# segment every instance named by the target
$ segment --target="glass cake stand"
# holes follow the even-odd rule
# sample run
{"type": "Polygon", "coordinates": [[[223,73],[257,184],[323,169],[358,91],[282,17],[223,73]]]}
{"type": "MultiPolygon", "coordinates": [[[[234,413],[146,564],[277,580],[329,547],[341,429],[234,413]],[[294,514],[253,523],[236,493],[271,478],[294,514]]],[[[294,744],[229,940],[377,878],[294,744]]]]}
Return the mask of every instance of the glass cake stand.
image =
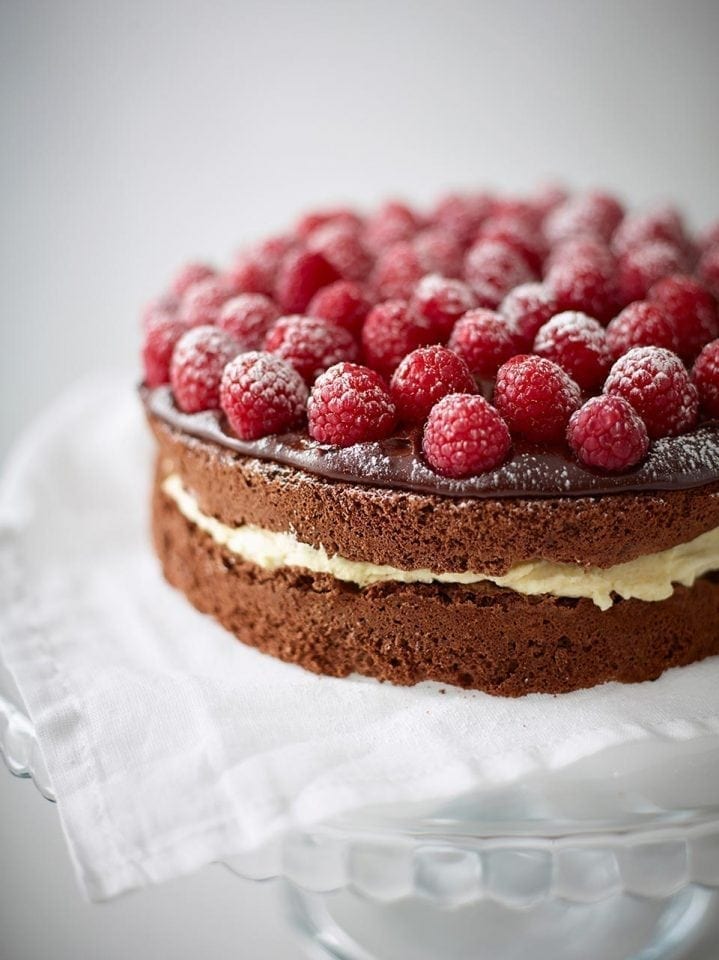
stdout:
{"type": "MultiPolygon", "coordinates": [[[[506,789],[461,797],[443,806],[377,808],[287,836],[262,852],[231,859],[225,865],[238,876],[253,880],[282,879],[288,915],[305,956],[319,960],[520,960],[529,948],[538,960],[701,960],[719,956],[719,737],[706,737],[683,743],[659,741],[617,747],[561,770],[530,777],[506,789]]],[[[32,725],[0,669],[0,751],[11,774],[32,778],[44,797],[54,798],[32,725]]]]}

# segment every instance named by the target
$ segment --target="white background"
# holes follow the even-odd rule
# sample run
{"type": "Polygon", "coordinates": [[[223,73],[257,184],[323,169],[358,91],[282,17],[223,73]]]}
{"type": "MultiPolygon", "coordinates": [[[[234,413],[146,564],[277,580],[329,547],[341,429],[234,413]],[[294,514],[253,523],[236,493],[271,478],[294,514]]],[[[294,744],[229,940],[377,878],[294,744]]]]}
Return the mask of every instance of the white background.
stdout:
{"type": "MultiPolygon", "coordinates": [[[[161,288],[178,263],[190,257],[223,258],[244,241],[282,227],[302,209],[344,199],[369,204],[389,194],[427,202],[444,187],[484,185],[522,190],[551,175],[577,186],[607,185],[638,203],[667,198],[680,202],[698,226],[719,216],[719,4],[714,0],[631,0],[366,2],[201,2],[197,0],[0,0],[0,455],[34,413],[81,372],[108,366],[134,371],[140,304],[161,288]]],[[[79,902],[53,810],[27,786],[0,775],[0,955],[3,960],[187,957],[289,960],[297,955],[273,918],[272,889],[245,886],[219,869],[97,909],[79,902]]]]}

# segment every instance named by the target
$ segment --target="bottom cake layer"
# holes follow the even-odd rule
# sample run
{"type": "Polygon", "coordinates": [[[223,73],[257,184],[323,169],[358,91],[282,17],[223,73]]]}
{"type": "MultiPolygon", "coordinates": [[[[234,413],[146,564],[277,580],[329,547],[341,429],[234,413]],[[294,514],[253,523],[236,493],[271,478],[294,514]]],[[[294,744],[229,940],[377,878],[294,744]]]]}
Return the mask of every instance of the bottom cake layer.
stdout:
{"type": "Polygon", "coordinates": [[[604,612],[590,600],[524,595],[487,583],[470,585],[382,583],[362,589],[324,574],[315,575],[290,567],[272,573],[240,560],[185,518],[156,483],[153,502],[153,535],[165,577],[201,611],[212,616],[245,643],[274,656],[319,673],[342,677],[354,672],[405,685],[431,680],[510,697],[535,692],[560,693],[609,681],[634,682],[657,678],[666,668],[687,664],[719,652],[719,573],[703,577],[690,588],[677,586],[671,598],[660,601],[618,600],[604,612]]]}

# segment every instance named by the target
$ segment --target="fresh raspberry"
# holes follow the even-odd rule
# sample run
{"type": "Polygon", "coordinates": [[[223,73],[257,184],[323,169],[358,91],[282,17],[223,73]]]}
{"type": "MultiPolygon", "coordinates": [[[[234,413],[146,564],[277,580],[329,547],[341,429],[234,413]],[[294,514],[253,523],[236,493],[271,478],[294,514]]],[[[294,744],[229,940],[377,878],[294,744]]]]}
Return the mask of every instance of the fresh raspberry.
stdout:
{"type": "Polygon", "coordinates": [[[240,354],[225,366],[220,385],[220,405],[236,435],[243,440],[254,440],[271,434],[287,432],[300,425],[305,417],[308,392],[304,381],[289,363],[271,354],[256,351],[240,354]]]}
{"type": "Polygon", "coordinates": [[[554,261],[545,278],[546,285],[552,292],[560,309],[579,311],[598,318],[602,321],[608,320],[616,311],[616,287],[614,266],[610,259],[604,257],[575,253],[554,261]]]}
{"type": "Polygon", "coordinates": [[[186,291],[181,301],[179,309],[179,317],[189,326],[201,326],[215,324],[221,309],[225,302],[229,299],[231,292],[225,280],[219,277],[209,277],[192,284],[186,291]]]}
{"type": "Polygon", "coordinates": [[[719,246],[719,219],[711,224],[702,231],[699,237],[699,249],[702,254],[714,246],[719,246]]]}
{"type": "Polygon", "coordinates": [[[514,197],[495,198],[491,217],[508,223],[510,222],[530,228],[537,229],[541,226],[542,216],[536,205],[530,199],[514,197]]]}
{"type": "Polygon", "coordinates": [[[644,459],[649,449],[649,439],[645,424],[630,404],[620,396],[597,396],[591,398],[571,416],[567,431],[567,439],[572,449],[580,461],[588,466],[616,472],[628,469],[644,459]]]}
{"type": "Polygon", "coordinates": [[[511,446],[511,437],[507,425],[498,412],[483,397],[456,393],[444,397],[432,408],[425,426],[423,438],[423,453],[430,466],[439,473],[449,477],[459,478],[489,471],[499,466],[506,458],[511,446]]]}
{"type": "Polygon", "coordinates": [[[535,279],[532,272],[523,256],[506,242],[480,239],[467,252],[464,267],[464,278],[474,290],[481,307],[496,308],[512,288],[535,279]]]}
{"type": "Polygon", "coordinates": [[[245,293],[228,300],[223,306],[217,320],[217,326],[231,335],[244,350],[255,350],[261,347],[270,328],[281,314],[275,302],[263,294],[245,293]]]}
{"type": "Polygon", "coordinates": [[[494,394],[494,404],[507,423],[512,434],[522,435],[530,441],[541,442],[559,441],[564,437],[569,417],[581,404],[581,391],[575,381],[559,366],[546,358],[528,355],[518,355],[509,360],[498,370],[494,394]]]}
{"type": "Polygon", "coordinates": [[[346,330],[330,322],[314,317],[295,315],[281,317],[272,327],[266,336],[264,346],[265,350],[281,357],[292,365],[309,385],[327,368],[341,361],[355,361],[358,357],[358,345],[353,336],[346,330]]]}
{"type": "Polygon", "coordinates": [[[216,270],[211,266],[207,264],[198,262],[190,262],[181,267],[173,278],[170,287],[172,294],[178,299],[182,298],[191,286],[198,282],[216,276],[216,270]]]}
{"type": "Polygon", "coordinates": [[[617,284],[620,303],[624,305],[634,301],[646,298],[650,288],[660,279],[669,275],[683,272],[685,265],[684,256],[677,247],[664,241],[652,241],[641,246],[635,247],[619,258],[617,270],[617,284]]]}
{"type": "Polygon", "coordinates": [[[715,301],[708,289],[698,280],[680,274],[663,278],[653,285],[649,292],[649,299],[661,307],[673,325],[677,341],[674,350],[687,362],[691,362],[707,342],[719,336],[719,318],[715,301]]]}
{"type": "Polygon", "coordinates": [[[417,283],[426,272],[412,243],[404,240],[384,249],[379,255],[371,276],[371,285],[378,300],[397,299],[409,299],[417,283]]]}
{"type": "Polygon", "coordinates": [[[477,300],[471,288],[462,281],[448,278],[435,274],[428,274],[422,278],[416,286],[410,305],[411,312],[420,319],[432,333],[432,339],[442,342],[447,340],[457,320],[469,310],[477,306],[477,300]]]}
{"type": "Polygon", "coordinates": [[[634,347],[645,346],[656,346],[677,352],[678,342],[674,325],[661,304],[644,301],[636,301],[624,308],[619,315],[610,322],[606,330],[606,336],[613,358],[617,359],[634,347]]]}
{"type": "Polygon", "coordinates": [[[176,316],[178,311],[179,303],[178,299],[172,294],[165,294],[150,300],[144,307],[141,314],[141,325],[143,330],[147,331],[153,327],[156,322],[176,316]]]}
{"type": "Polygon", "coordinates": [[[340,278],[339,273],[322,254],[306,250],[299,249],[290,251],[283,260],[278,271],[275,284],[275,298],[284,312],[290,314],[302,313],[318,290],[340,278]]]}
{"type": "Polygon", "coordinates": [[[683,250],[686,243],[686,235],[681,215],[672,207],[664,207],[652,211],[631,213],[627,215],[617,229],[612,239],[612,249],[620,257],[639,247],[658,241],[665,242],[683,250]]]}
{"type": "Polygon", "coordinates": [[[590,392],[602,385],[611,365],[612,358],[604,329],[595,319],[583,313],[568,311],[556,315],[538,331],[534,344],[534,353],[552,361],[564,369],[584,391],[590,392]]]}
{"type": "Polygon", "coordinates": [[[596,191],[592,191],[570,197],[551,212],[545,223],[546,236],[553,245],[569,238],[583,235],[596,236],[607,243],[623,217],[623,208],[617,200],[609,195],[596,191]]]}
{"type": "Polygon", "coordinates": [[[488,193],[477,193],[475,194],[451,194],[444,197],[439,201],[432,214],[432,222],[457,238],[464,247],[469,244],[477,237],[480,228],[485,219],[494,211],[494,200],[488,193]]]}
{"type": "Polygon", "coordinates": [[[699,262],[697,269],[697,275],[710,291],[715,298],[719,301],[719,245],[715,245],[707,249],[703,254],[699,262]]]}
{"type": "Polygon", "coordinates": [[[467,364],[456,354],[443,346],[433,345],[420,348],[407,355],[395,370],[390,383],[390,388],[400,419],[408,423],[420,423],[425,420],[431,408],[444,396],[451,393],[475,393],[475,384],[467,364]]]}
{"type": "Polygon", "coordinates": [[[363,237],[366,246],[372,253],[376,254],[398,242],[410,240],[422,226],[420,218],[405,204],[395,201],[391,201],[386,203],[366,221],[363,237]]]}
{"type": "Polygon", "coordinates": [[[351,363],[338,363],[321,375],[314,384],[308,403],[309,434],[312,438],[322,443],[334,444],[343,447],[357,443],[381,440],[390,435],[396,423],[396,412],[394,404],[386,384],[376,372],[366,367],[351,363]]]}
{"type": "Polygon", "coordinates": [[[370,312],[364,323],[361,336],[364,355],[367,364],[384,376],[389,378],[402,359],[413,350],[432,342],[432,332],[417,318],[409,311],[407,303],[402,300],[388,300],[374,307],[370,312]]]}
{"type": "Polygon", "coordinates": [[[719,417],[719,339],[715,339],[704,347],[696,360],[693,368],[692,377],[693,382],[698,391],[701,404],[704,413],[712,417],[719,417]]]}
{"type": "Polygon", "coordinates": [[[367,278],[372,268],[373,260],[362,240],[358,229],[344,222],[330,221],[314,230],[307,239],[307,249],[322,254],[341,276],[350,280],[363,281],[367,278]]]}
{"type": "Polygon", "coordinates": [[[547,252],[545,242],[540,230],[523,218],[495,214],[484,222],[480,231],[480,236],[484,239],[504,242],[517,251],[523,258],[535,274],[541,274],[542,265],[547,252]]]}
{"type": "Polygon", "coordinates": [[[600,266],[606,271],[610,273],[616,269],[616,259],[609,247],[602,239],[593,236],[581,235],[576,237],[571,237],[555,245],[550,251],[545,262],[544,271],[545,277],[558,264],[564,264],[577,261],[589,261],[600,266]]]}
{"type": "Polygon", "coordinates": [[[447,346],[464,360],[473,375],[486,380],[493,379],[502,364],[517,352],[517,345],[512,328],[504,317],[493,311],[483,308],[477,308],[466,313],[457,321],[447,346]]]}
{"type": "Polygon", "coordinates": [[[261,243],[239,254],[226,275],[228,281],[235,295],[243,293],[261,293],[272,297],[274,291],[276,276],[281,263],[286,256],[296,245],[296,241],[291,237],[280,235],[266,239],[261,243]]]}
{"type": "Polygon", "coordinates": [[[318,229],[327,225],[346,227],[356,231],[362,227],[362,218],[354,211],[344,208],[336,208],[327,210],[310,212],[302,216],[295,227],[295,233],[301,240],[307,240],[311,234],[318,229]]]}
{"type": "Polygon", "coordinates": [[[500,312],[514,329],[517,348],[521,353],[531,349],[537,333],[541,327],[559,311],[553,292],[545,285],[534,282],[517,286],[505,297],[500,306],[500,312]]]}
{"type": "Polygon", "coordinates": [[[176,404],[183,412],[191,413],[219,407],[219,387],[224,367],[238,352],[238,345],[227,333],[212,326],[197,326],[182,335],[175,346],[170,367],[170,380],[176,404]]]}
{"type": "Polygon", "coordinates": [[[170,382],[170,366],[175,345],[180,338],[188,329],[186,323],[169,314],[157,316],[148,326],[146,330],[142,352],[145,385],[151,388],[170,382]]]}
{"type": "Polygon", "coordinates": [[[437,273],[446,277],[455,278],[461,276],[464,256],[464,247],[455,236],[440,228],[427,228],[419,232],[411,241],[412,246],[423,269],[423,273],[437,273]]]}
{"type": "Polygon", "coordinates": [[[548,182],[539,185],[533,192],[530,197],[530,202],[537,211],[542,219],[546,217],[555,209],[567,200],[569,196],[566,189],[562,185],[557,183],[548,182]]]}
{"type": "Polygon", "coordinates": [[[347,330],[355,336],[359,335],[364,320],[372,305],[362,285],[354,281],[348,280],[338,280],[318,291],[312,299],[307,309],[308,315],[329,321],[347,330]]]}
{"type": "Polygon", "coordinates": [[[663,348],[650,346],[633,348],[613,365],[604,387],[605,394],[622,396],[633,406],[646,425],[649,435],[652,439],[680,434],[692,428],[696,422],[698,413],[698,395],[680,358],[670,351],[663,348]]]}

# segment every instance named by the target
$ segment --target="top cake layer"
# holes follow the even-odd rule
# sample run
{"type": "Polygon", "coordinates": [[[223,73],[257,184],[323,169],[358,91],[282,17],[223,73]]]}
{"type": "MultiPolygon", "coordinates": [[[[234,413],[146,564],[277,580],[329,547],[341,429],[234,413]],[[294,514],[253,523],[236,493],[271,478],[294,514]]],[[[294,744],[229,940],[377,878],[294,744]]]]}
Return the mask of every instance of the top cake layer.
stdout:
{"type": "Polygon", "coordinates": [[[571,196],[555,188],[518,199],[479,193],[445,198],[427,216],[393,201],[367,217],[346,208],[307,215],[289,231],[246,250],[226,271],[191,263],[176,276],[169,291],[146,310],[144,351],[146,401],[151,413],[180,430],[245,455],[282,464],[326,479],[453,498],[579,497],[694,489],[719,480],[719,228],[694,238],[675,209],[629,214],[615,197],[597,191],[571,196]]]}

